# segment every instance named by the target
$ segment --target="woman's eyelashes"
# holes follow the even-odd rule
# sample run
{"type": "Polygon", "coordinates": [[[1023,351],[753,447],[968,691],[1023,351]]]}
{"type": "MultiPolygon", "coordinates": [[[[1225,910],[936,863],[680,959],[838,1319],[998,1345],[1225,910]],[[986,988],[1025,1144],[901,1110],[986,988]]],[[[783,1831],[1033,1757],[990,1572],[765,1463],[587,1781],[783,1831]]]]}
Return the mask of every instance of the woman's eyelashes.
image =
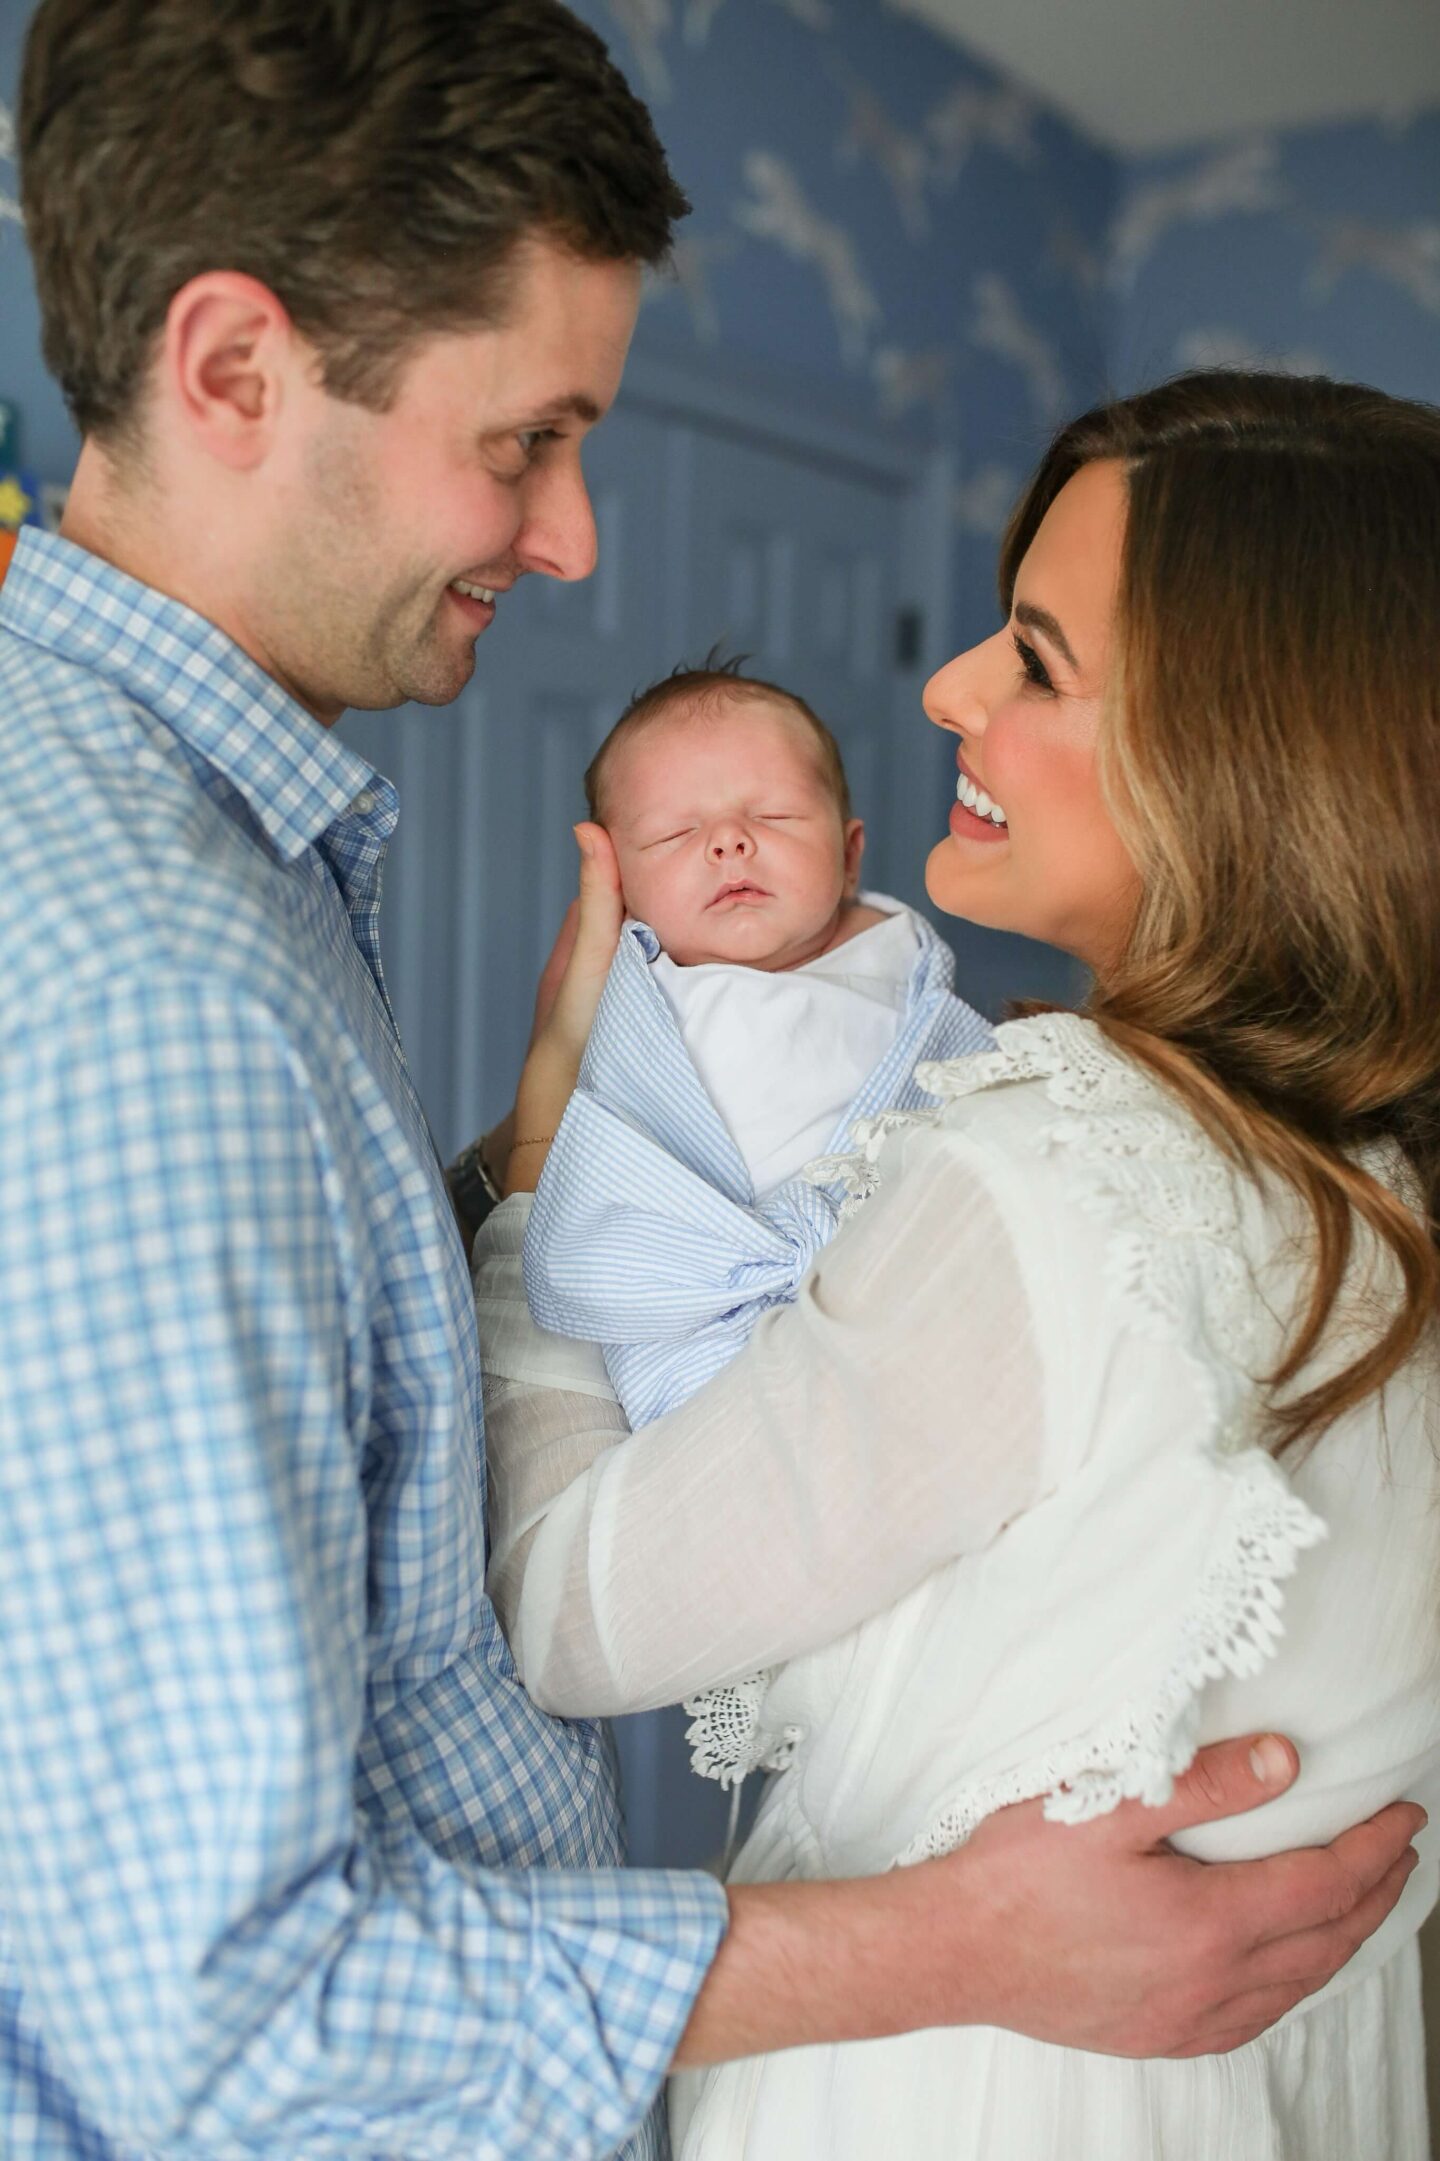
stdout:
{"type": "Polygon", "coordinates": [[[1054,687],[1045,664],[1036,650],[1019,632],[1012,632],[1012,640],[1024,675],[1027,681],[1036,687],[1049,691],[1054,687]]]}

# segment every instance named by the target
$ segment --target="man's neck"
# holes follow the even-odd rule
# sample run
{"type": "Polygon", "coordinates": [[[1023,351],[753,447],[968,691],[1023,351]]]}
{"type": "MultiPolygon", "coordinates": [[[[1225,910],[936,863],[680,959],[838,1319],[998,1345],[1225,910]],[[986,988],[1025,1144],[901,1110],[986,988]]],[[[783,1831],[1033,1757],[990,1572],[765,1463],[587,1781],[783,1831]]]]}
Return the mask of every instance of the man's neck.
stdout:
{"type": "Polygon", "coordinates": [[[157,593],[182,604],[217,628],[327,728],[340,717],[341,707],[321,709],[297,684],[289,681],[250,622],[239,597],[244,582],[229,565],[225,579],[208,574],[205,545],[186,546],[182,537],[200,528],[141,474],[133,483],[120,473],[112,459],[90,438],[83,444],[60,529],[60,535],[157,593]]]}

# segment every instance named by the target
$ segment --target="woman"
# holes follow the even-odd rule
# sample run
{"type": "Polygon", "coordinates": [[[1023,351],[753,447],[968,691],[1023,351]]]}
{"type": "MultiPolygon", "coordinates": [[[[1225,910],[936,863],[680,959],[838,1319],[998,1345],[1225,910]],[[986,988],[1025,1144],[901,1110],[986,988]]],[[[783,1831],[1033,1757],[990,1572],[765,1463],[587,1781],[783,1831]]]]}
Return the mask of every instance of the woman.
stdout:
{"type": "MultiPolygon", "coordinates": [[[[997,1807],[1035,1794],[1075,1821],[1135,1794],[1157,1801],[1203,1739],[1266,1723],[1297,1736],[1305,1768],[1282,1800],[1186,1840],[1205,1859],[1304,1844],[1401,1792],[1432,1804],[1440,1787],[1440,1476],[1436,1466],[1440,1045],[1440,415],[1348,385],[1211,374],[1088,414],[1060,434],[1015,515],[1001,555],[1006,628],[931,680],[926,712],[957,738],[959,799],[926,878],[946,912],[1053,941],[1088,962],[1096,984],[1086,1012],[1011,1023],[995,1053],[928,1069],[939,1112],[883,1123],[849,1171],[855,1216],[728,1371],[630,1442],[580,1346],[514,1343],[489,1397],[498,1509],[494,1583],[527,1685],[549,1709],[603,1714],[697,1696],[697,1750],[725,1776],[758,1762],[777,1768],[734,1873],[744,1879],[860,1873],[946,1849],[997,1807]]],[[[1328,1988],[1234,2055],[1132,2064],[976,2028],[752,2059],[678,2081],[676,2120],[684,2160],[1053,2155],[1421,2158],[1427,2152],[1416,1930],[1437,1895],[1433,1847],[1388,1922],[1328,1988]]],[[[550,1045],[526,1069],[511,1187],[533,1184],[572,1075],[550,1045]]],[[[517,1202],[477,1247],[480,1292],[515,1242],[517,1202]]]]}

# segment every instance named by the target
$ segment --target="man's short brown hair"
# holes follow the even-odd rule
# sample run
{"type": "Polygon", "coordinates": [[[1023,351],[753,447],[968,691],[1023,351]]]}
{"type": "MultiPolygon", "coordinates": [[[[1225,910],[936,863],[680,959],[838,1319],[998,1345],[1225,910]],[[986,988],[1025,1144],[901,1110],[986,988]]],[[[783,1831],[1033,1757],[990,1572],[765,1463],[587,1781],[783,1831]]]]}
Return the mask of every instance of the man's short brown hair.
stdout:
{"type": "Polygon", "coordinates": [[[41,0],[28,33],[18,114],[22,199],[42,310],[45,356],[82,431],[106,439],[135,433],[141,389],[172,297],[196,274],[221,269],[248,273],[272,290],[321,357],[327,391],[384,410],[406,356],[425,334],[487,327],[503,319],[510,264],[522,239],[543,234],[588,259],[660,263],[687,208],[648,117],[594,33],[555,0],[41,0]]]}
{"type": "Polygon", "coordinates": [[[635,694],[592,758],[583,779],[589,817],[603,824],[603,787],[605,766],[618,745],[680,706],[716,710],[735,704],[777,703],[794,711],[813,735],[820,775],[833,795],[843,824],[853,815],[849,786],[839,746],[832,732],[801,696],[774,683],[740,674],[744,656],[725,661],[712,652],[701,667],[684,665],[635,694]]]}

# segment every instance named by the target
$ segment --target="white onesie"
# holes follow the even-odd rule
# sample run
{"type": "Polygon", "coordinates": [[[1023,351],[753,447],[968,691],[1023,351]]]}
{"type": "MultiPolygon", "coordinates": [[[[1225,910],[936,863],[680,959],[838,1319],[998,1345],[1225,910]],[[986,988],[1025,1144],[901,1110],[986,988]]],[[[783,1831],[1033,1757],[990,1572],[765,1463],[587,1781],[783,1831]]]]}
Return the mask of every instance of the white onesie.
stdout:
{"type": "Polygon", "coordinates": [[[906,1016],[909,986],[920,944],[913,919],[903,908],[797,969],[773,973],[737,964],[705,963],[681,967],[662,951],[651,963],[652,975],[675,1013],[687,1053],[746,1164],[759,1200],[826,1148],[844,1112],[894,1040],[906,1016]]]}

